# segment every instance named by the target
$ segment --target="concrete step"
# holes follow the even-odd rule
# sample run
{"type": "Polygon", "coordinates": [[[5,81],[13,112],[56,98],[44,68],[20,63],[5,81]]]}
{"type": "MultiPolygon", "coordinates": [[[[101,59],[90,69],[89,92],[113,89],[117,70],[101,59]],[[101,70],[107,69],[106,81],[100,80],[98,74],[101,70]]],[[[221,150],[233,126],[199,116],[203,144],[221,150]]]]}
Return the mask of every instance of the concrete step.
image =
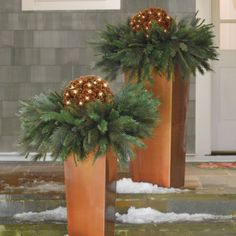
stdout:
{"type": "Polygon", "coordinates": [[[211,194],[198,194],[193,191],[192,192],[173,194],[123,194],[118,195],[116,200],[117,208],[120,213],[125,213],[131,205],[137,208],[144,207],[150,207],[159,211],[164,212],[187,213],[191,214],[198,213],[205,213],[219,215],[236,215],[236,194],[217,194],[219,195],[211,194]]]}
{"type": "Polygon", "coordinates": [[[54,209],[60,206],[65,206],[65,199],[64,194],[53,194],[49,195],[45,194],[25,194],[21,195],[15,194],[0,194],[0,222],[5,217],[11,217],[15,214],[19,213],[32,211],[33,212],[37,212],[54,209]]]}
{"type": "MultiPolygon", "coordinates": [[[[56,222],[31,223],[29,222],[20,222],[13,219],[12,215],[17,213],[29,211],[42,211],[55,208],[59,206],[65,206],[65,197],[63,193],[55,193],[51,194],[0,194],[0,213],[2,217],[0,217],[0,236],[63,236],[67,234],[67,225],[56,222]]],[[[126,212],[130,206],[141,207],[150,207],[165,212],[173,211],[177,213],[186,212],[191,213],[231,214],[236,212],[236,194],[198,194],[194,191],[190,192],[177,194],[165,194],[161,195],[153,194],[123,194],[117,196],[117,210],[121,213],[126,212]]],[[[224,222],[220,221],[195,223],[185,223],[155,224],[116,224],[115,236],[190,236],[230,236],[236,235],[236,220],[229,220],[224,222]]]]}
{"type": "MultiPolygon", "coordinates": [[[[123,213],[127,212],[128,208],[132,206],[137,208],[148,207],[164,212],[187,213],[193,214],[194,213],[205,213],[219,215],[236,215],[236,194],[198,194],[194,192],[187,192],[189,193],[171,194],[121,194],[117,195],[116,204],[117,212],[123,213]]],[[[37,212],[54,209],[60,206],[66,206],[64,193],[53,193],[51,194],[0,194],[0,218],[7,217],[11,217],[15,214],[30,211],[37,212]]]]}
{"type": "MultiPolygon", "coordinates": [[[[181,236],[236,236],[236,224],[233,220],[228,222],[206,223],[207,222],[199,223],[189,223],[167,224],[143,224],[139,225],[129,224],[116,224],[115,231],[115,236],[181,236]]],[[[0,225],[0,235],[3,236],[63,236],[67,234],[67,224],[37,224],[33,224],[15,225],[16,224],[8,225],[0,225]]]]}
{"type": "Polygon", "coordinates": [[[209,223],[205,222],[201,223],[178,223],[172,224],[168,223],[164,224],[144,224],[140,225],[128,224],[116,224],[116,231],[115,236],[236,236],[236,222],[232,221],[230,222],[213,222],[209,223]]]}
{"type": "Polygon", "coordinates": [[[66,224],[44,224],[46,223],[40,224],[41,223],[37,224],[12,224],[0,225],[0,236],[63,236],[67,234],[67,228],[66,224]]]}

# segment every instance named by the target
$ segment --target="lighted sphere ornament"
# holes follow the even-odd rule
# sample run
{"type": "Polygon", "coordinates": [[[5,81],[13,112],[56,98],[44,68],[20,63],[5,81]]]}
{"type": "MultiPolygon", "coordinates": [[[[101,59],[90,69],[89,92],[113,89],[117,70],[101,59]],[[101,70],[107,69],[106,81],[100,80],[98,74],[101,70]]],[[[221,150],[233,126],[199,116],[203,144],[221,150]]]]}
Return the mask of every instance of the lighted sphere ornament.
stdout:
{"type": "Polygon", "coordinates": [[[82,76],[77,79],[70,81],[69,85],[65,88],[63,97],[63,101],[65,105],[69,105],[73,103],[79,106],[83,106],[87,103],[97,101],[95,100],[99,100],[102,102],[106,103],[110,103],[113,99],[113,95],[110,88],[109,87],[107,82],[99,77],[94,75],[89,75],[87,76],[82,76]]]}
{"type": "Polygon", "coordinates": [[[139,12],[131,18],[130,25],[130,26],[134,32],[137,32],[142,31],[146,33],[146,36],[148,36],[148,31],[151,29],[152,25],[154,22],[166,32],[170,30],[172,19],[167,13],[165,10],[158,8],[149,8],[139,12]]]}

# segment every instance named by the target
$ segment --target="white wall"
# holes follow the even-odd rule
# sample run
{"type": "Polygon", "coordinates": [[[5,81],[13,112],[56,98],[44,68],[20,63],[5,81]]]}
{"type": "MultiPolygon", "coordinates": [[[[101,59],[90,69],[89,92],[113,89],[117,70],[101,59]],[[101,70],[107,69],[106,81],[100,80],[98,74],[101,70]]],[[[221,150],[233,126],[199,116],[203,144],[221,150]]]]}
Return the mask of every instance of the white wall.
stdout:
{"type": "MultiPolygon", "coordinates": [[[[205,155],[211,153],[211,132],[212,116],[211,118],[212,110],[212,105],[211,100],[212,94],[211,73],[209,72],[204,75],[198,73],[196,77],[196,141],[195,145],[196,149],[196,155],[205,155]]],[[[198,11],[198,17],[206,20],[206,23],[211,23],[211,0],[196,0],[196,11],[198,11]]]]}

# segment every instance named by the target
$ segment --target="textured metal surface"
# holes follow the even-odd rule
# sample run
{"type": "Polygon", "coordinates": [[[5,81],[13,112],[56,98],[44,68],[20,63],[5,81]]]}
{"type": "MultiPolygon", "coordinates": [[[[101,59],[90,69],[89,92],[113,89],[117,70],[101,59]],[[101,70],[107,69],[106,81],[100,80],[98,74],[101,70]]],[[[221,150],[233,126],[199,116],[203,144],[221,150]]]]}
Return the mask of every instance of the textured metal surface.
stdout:
{"type": "Polygon", "coordinates": [[[154,74],[154,84],[148,88],[150,90],[159,98],[161,103],[160,108],[160,121],[154,131],[153,135],[145,141],[147,148],[143,149],[136,149],[137,158],[131,163],[131,172],[132,178],[136,181],[145,181],[168,187],[184,187],[185,159],[185,143],[184,136],[186,117],[186,112],[188,100],[188,93],[189,83],[183,80],[176,74],[175,80],[168,81],[165,77],[161,77],[157,74],[154,74]]]}
{"type": "Polygon", "coordinates": [[[98,158],[94,164],[93,155],[92,153],[84,162],[78,162],[76,167],[72,154],[65,162],[64,168],[65,172],[65,183],[68,218],[68,230],[70,236],[105,236],[103,235],[110,236],[114,235],[114,225],[115,211],[114,209],[115,205],[115,194],[111,192],[111,190],[107,188],[110,183],[115,180],[116,176],[116,160],[110,156],[98,158]],[[109,219],[105,220],[107,211],[109,219]]]}

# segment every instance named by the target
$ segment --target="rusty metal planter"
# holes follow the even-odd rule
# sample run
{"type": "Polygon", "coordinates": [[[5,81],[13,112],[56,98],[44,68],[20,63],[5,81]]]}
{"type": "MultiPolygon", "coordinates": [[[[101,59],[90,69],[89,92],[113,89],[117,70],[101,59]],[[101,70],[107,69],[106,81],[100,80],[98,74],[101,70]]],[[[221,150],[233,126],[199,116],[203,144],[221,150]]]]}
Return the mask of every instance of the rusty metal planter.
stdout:
{"type": "Polygon", "coordinates": [[[115,182],[113,182],[116,178],[116,160],[113,155],[108,154],[105,156],[98,159],[93,164],[93,154],[90,154],[85,161],[75,163],[72,155],[70,155],[64,164],[66,196],[68,221],[68,228],[69,236],[114,236],[115,212],[115,182]]]}
{"type": "Polygon", "coordinates": [[[145,140],[146,149],[136,149],[137,158],[131,162],[130,167],[132,179],[135,181],[146,181],[166,187],[184,187],[185,165],[185,131],[186,115],[188,100],[189,82],[181,79],[177,71],[175,80],[168,81],[165,77],[162,77],[156,73],[153,73],[155,83],[146,88],[155,94],[159,98],[161,103],[160,108],[160,122],[154,131],[153,135],[149,138],[145,140]]]}

